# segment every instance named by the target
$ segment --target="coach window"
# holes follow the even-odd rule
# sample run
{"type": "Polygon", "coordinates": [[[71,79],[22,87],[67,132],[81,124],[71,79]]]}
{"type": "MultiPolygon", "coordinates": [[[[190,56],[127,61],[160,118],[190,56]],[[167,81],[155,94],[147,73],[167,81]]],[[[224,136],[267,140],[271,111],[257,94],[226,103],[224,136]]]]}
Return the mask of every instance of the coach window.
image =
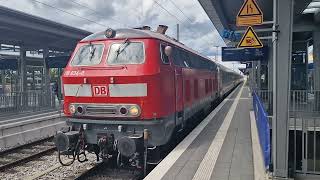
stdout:
{"type": "Polygon", "coordinates": [[[173,52],[172,55],[173,53],[172,57],[174,65],[181,67],[182,67],[186,66],[184,65],[180,54],[180,50],[177,48],[173,48],[173,52]]]}
{"type": "Polygon", "coordinates": [[[191,66],[188,55],[185,51],[181,51],[182,59],[183,57],[183,62],[185,66],[185,67],[190,68],[191,66]]]}
{"type": "Polygon", "coordinates": [[[161,44],[161,49],[160,47],[161,55],[161,59],[164,65],[165,64],[169,64],[170,62],[169,63],[169,58],[165,53],[165,48],[166,46],[161,44]]]}

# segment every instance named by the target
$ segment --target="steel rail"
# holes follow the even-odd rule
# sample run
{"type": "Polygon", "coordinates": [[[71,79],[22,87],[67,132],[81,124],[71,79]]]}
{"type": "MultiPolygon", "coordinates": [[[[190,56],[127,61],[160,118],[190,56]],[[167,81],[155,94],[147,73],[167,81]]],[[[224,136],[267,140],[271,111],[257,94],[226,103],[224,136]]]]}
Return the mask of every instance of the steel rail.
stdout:
{"type": "MultiPolygon", "coordinates": [[[[56,147],[51,146],[43,150],[42,150],[39,152],[35,152],[28,156],[16,159],[12,159],[14,160],[7,162],[2,163],[4,164],[0,164],[0,171],[2,171],[2,172],[8,169],[25,163],[29,162],[34,159],[39,158],[47,154],[52,153],[56,150],[56,147]]],[[[15,153],[19,153],[20,150],[27,149],[33,149],[31,148],[37,145],[41,145],[41,143],[45,142],[49,142],[47,141],[53,138],[48,138],[43,140],[42,140],[25,145],[17,147],[4,151],[0,153],[0,157],[2,157],[5,155],[7,155],[15,153]]]]}

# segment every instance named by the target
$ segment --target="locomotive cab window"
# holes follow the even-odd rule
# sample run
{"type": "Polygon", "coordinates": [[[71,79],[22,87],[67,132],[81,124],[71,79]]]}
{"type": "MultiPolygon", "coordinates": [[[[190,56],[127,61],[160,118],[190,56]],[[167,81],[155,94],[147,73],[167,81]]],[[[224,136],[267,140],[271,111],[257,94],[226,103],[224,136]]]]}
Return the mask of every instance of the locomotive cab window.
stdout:
{"type": "Polygon", "coordinates": [[[169,58],[165,53],[165,48],[166,46],[165,45],[161,45],[160,48],[161,55],[161,59],[164,65],[165,64],[169,64],[170,62],[169,63],[169,58]]]}
{"type": "Polygon", "coordinates": [[[111,45],[110,48],[107,60],[107,63],[110,65],[133,64],[140,64],[144,63],[145,56],[144,47],[143,43],[139,42],[131,42],[127,40],[125,42],[121,43],[116,43],[111,45]]]}
{"type": "Polygon", "coordinates": [[[87,44],[89,45],[84,45],[79,48],[76,53],[71,62],[71,65],[74,66],[83,66],[96,65],[100,63],[102,57],[104,46],[103,44],[87,44]]]}

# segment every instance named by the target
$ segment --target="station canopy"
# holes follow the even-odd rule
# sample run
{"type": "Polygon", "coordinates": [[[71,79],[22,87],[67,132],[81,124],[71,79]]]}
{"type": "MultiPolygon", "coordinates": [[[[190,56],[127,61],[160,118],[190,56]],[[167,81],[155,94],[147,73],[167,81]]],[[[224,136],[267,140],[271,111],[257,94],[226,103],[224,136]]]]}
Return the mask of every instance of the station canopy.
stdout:
{"type": "MultiPolygon", "coordinates": [[[[240,0],[198,0],[201,5],[216,28],[222,37],[225,30],[239,32],[244,33],[246,27],[236,27],[236,18],[239,11],[244,1],[240,0]]],[[[294,37],[295,40],[304,40],[310,38],[312,35],[311,31],[319,31],[320,27],[316,24],[320,22],[320,0],[296,0],[294,4],[294,23],[293,27],[294,37]]],[[[273,19],[273,0],[256,0],[259,6],[263,13],[263,19],[265,23],[263,25],[255,26],[254,28],[257,33],[260,37],[270,37],[272,34],[272,24],[270,23],[273,19]]],[[[227,44],[231,41],[225,40],[226,44],[234,47],[234,44],[227,44]]]]}
{"type": "MultiPolygon", "coordinates": [[[[70,57],[71,56],[54,56],[52,57],[48,57],[46,63],[47,67],[50,68],[65,68],[67,64],[70,57]]],[[[18,59],[15,57],[0,57],[0,70],[17,70],[18,68],[18,59]]],[[[27,66],[42,67],[43,65],[43,59],[26,57],[26,64],[27,66]]]]}
{"type": "Polygon", "coordinates": [[[79,29],[66,25],[42,18],[18,11],[1,6],[0,7],[0,43],[3,44],[17,45],[18,46],[23,45],[29,49],[41,49],[46,47],[52,50],[65,51],[69,51],[73,50],[77,42],[87,36],[91,34],[91,32],[79,29]]]}

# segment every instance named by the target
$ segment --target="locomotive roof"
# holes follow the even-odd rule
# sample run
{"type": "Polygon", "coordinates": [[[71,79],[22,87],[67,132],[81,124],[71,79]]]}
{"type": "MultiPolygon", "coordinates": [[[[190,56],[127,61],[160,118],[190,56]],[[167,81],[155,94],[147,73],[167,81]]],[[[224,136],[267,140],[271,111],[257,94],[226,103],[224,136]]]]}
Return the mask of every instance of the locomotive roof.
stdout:
{"type": "MultiPolygon", "coordinates": [[[[166,35],[149,30],[133,29],[128,29],[122,28],[124,29],[116,29],[116,34],[114,38],[112,38],[112,39],[141,38],[152,38],[161,40],[167,42],[184,49],[189,51],[202,57],[207,59],[218,66],[219,66],[221,70],[226,71],[232,73],[239,74],[232,70],[222,65],[211,60],[207,57],[202,55],[196,51],[188,47],[174,39],[166,35]]],[[[101,31],[90,35],[85,38],[81,40],[81,42],[99,40],[108,39],[105,35],[105,31],[101,31]]]]}
{"type": "MultiPolygon", "coordinates": [[[[168,42],[174,45],[185,49],[193,53],[203,57],[209,60],[209,58],[204,56],[192,49],[188,47],[174,39],[166,35],[161,34],[150,30],[130,29],[116,29],[116,35],[113,39],[140,38],[153,38],[158,39],[163,41],[168,42]]],[[[80,41],[90,41],[97,40],[108,39],[105,35],[105,31],[101,31],[90,35],[80,41]]]]}

